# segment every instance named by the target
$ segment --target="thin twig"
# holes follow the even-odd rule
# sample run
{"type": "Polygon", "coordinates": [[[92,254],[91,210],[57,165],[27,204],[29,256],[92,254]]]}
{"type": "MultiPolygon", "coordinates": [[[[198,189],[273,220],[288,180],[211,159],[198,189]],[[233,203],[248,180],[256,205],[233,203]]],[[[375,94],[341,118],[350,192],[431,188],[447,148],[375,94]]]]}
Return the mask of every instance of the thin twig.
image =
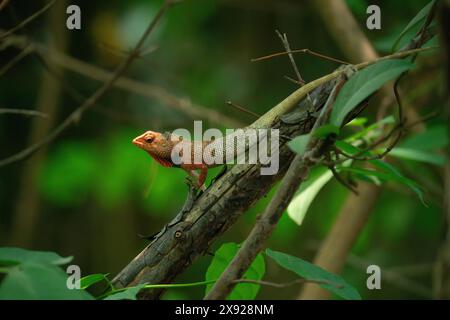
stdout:
{"type": "Polygon", "coordinates": [[[77,122],[80,118],[83,112],[88,109],[96,103],[121,76],[127,69],[135,58],[137,57],[146,39],[154,29],[166,11],[172,4],[172,0],[165,0],[164,2],[155,16],[128,57],[119,65],[113,75],[83,103],[74,111],[48,135],[48,136],[37,143],[11,156],[0,161],[0,167],[7,165],[20,160],[24,159],[45,145],[51,142],[56,138],[67,128],[72,124],[77,122]]]}
{"type": "Polygon", "coordinates": [[[334,165],[329,165],[328,167],[332,173],[335,179],[342,185],[356,195],[358,195],[358,193],[357,189],[343,179],[337,171],[334,165]]]}
{"type": "Polygon", "coordinates": [[[292,50],[284,52],[280,52],[256,58],[251,59],[251,62],[257,62],[274,58],[280,56],[292,54],[297,53],[304,53],[312,55],[320,58],[326,60],[334,62],[341,64],[350,64],[349,62],[335,58],[327,56],[311,50],[309,49],[295,49],[297,50],[292,50]]]}
{"type": "Polygon", "coordinates": [[[384,158],[397,144],[403,135],[402,126],[396,126],[385,136],[380,139],[366,148],[357,152],[355,155],[351,155],[335,147],[335,152],[345,157],[345,158],[332,162],[326,162],[327,166],[339,164],[348,160],[349,159],[356,161],[365,161],[378,160],[384,158]],[[372,156],[366,156],[362,157],[362,155],[367,154],[377,146],[386,141],[396,132],[399,132],[395,138],[392,143],[388,145],[382,153],[372,156]]]}
{"type": "Polygon", "coordinates": [[[293,57],[287,37],[286,33],[281,34],[278,30],[275,30],[283,45],[287,53],[293,69],[297,77],[298,82],[302,83],[306,83],[305,82],[300,73],[297,65],[293,57]]]}
{"type": "Polygon", "coordinates": [[[48,118],[48,115],[44,113],[38,111],[32,110],[20,109],[0,108],[0,114],[15,114],[27,116],[35,116],[44,118],[48,118]]]}
{"type": "Polygon", "coordinates": [[[4,33],[0,34],[0,40],[5,38],[11,34],[22,28],[23,28],[33,21],[52,7],[56,0],[52,0],[48,3],[42,8],[33,14],[11,29],[10,29],[4,33]]]}
{"type": "Polygon", "coordinates": [[[434,111],[430,113],[413,122],[408,123],[405,127],[405,131],[409,130],[411,128],[429,121],[439,116],[441,112],[439,111],[434,111]]]}
{"type": "Polygon", "coordinates": [[[17,55],[4,66],[0,69],[0,77],[4,75],[7,71],[13,67],[24,58],[34,51],[31,45],[28,45],[17,55]]]}
{"type": "Polygon", "coordinates": [[[241,111],[251,115],[257,118],[258,118],[261,116],[256,113],[241,106],[230,101],[227,101],[226,104],[235,108],[241,111]]]}
{"type": "MultiPolygon", "coordinates": [[[[121,57],[125,57],[129,55],[131,53],[127,50],[123,50],[119,48],[117,48],[109,44],[105,43],[99,43],[99,47],[112,54],[121,57]]],[[[147,55],[156,51],[158,47],[156,46],[151,46],[146,49],[141,51],[138,58],[142,58],[147,55]]]]}
{"type": "MultiPolygon", "coordinates": [[[[298,82],[300,87],[301,87],[306,83],[300,73],[297,65],[293,57],[288,39],[286,33],[282,35],[277,29],[276,32],[280,39],[288,55],[291,65],[297,77],[298,82]]],[[[307,94],[307,100],[309,101],[310,105],[314,105],[311,99],[309,94],[307,94]]]]}
{"type": "MultiPolygon", "coordinates": [[[[215,110],[192,102],[186,98],[176,96],[171,93],[162,87],[152,85],[122,76],[113,85],[114,87],[152,99],[156,99],[162,105],[174,108],[186,114],[192,118],[199,117],[203,118],[215,123],[225,124],[230,127],[239,127],[244,125],[241,122],[215,110]]],[[[33,47],[36,54],[32,56],[38,58],[40,63],[55,76],[58,76],[49,69],[45,62],[47,59],[54,64],[76,73],[97,81],[105,82],[109,80],[113,73],[60,52],[53,50],[38,42],[31,42],[28,38],[21,36],[11,36],[4,42],[8,45],[23,49],[29,42],[33,47]]],[[[68,92],[73,96],[74,88],[71,88],[69,84],[63,83],[68,92]]],[[[76,101],[80,101],[79,97],[76,97],[76,101]]],[[[80,96],[79,93],[74,96],[80,96]]]]}
{"type": "Polygon", "coordinates": [[[307,82],[302,81],[304,82],[301,82],[290,77],[286,75],[284,75],[284,78],[300,86],[302,86],[307,82]]]}

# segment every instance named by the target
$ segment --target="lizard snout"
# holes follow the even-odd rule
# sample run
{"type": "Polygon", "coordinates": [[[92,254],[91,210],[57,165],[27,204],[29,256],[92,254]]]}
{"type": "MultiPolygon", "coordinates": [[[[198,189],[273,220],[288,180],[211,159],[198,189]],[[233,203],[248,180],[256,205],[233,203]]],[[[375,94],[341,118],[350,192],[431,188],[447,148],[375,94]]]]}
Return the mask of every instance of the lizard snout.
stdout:
{"type": "Polygon", "coordinates": [[[142,137],[140,136],[138,137],[137,137],[134,139],[132,141],[133,144],[139,147],[143,147],[144,143],[143,144],[142,137]]]}

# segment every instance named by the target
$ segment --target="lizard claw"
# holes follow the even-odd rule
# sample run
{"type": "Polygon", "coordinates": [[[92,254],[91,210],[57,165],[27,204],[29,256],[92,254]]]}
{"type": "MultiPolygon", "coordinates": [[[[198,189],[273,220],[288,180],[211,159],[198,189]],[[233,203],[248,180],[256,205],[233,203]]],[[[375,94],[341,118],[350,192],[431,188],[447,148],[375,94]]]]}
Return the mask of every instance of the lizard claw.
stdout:
{"type": "Polygon", "coordinates": [[[195,190],[196,189],[201,189],[199,190],[205,191],[206,189],[205,185],[201,185],[201,187],[196,180],[195,182],[191,177],[187,176],[185,179],[185,180],[189,187],[195,190]]]}

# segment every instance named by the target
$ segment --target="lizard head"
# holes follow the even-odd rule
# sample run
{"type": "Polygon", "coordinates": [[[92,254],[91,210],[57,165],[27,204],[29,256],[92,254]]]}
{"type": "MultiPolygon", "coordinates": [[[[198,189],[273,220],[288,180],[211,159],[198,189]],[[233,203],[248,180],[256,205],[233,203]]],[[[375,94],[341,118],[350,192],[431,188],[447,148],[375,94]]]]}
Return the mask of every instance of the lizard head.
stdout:
{"type": "Polygon", "coordinates": [[[167,160],[170,159],[171,151],[173,147],[173,143],[171,139],[170,133],[162,133],[150,131],[146,131],[146,132],[133,139],[131,142],[139,148],[145,151],[160,163],[164,162],[164,165],[168,166],[167,160]]]}
{"type": "Polygon", "coordinates": [[[154,152],[162,148],[160,146],[166,142],[166,140],[161,133],[150,131],[146,131],[146,132],[140,135],[132,140],[132,143],[138,147],[148,152],[154,152]]]}

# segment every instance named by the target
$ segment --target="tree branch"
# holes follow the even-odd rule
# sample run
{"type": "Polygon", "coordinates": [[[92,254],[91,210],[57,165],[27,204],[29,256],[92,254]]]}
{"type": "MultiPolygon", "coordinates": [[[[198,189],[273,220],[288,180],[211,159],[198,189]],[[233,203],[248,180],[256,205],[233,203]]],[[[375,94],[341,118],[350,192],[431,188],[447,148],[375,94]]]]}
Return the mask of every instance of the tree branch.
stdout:
{"type": "MultiPolygon", "coordinates": [[[[7,37],[17,31],[23,28],[40,16],[46,12],[47,10],[51,8],[56,1],[57,0],[52,0],[49,2],[42,8],[27,18],[11,29],[5,32],[0,34],[0,40],[1,40],[7,37]]],[[[8,1],[6,1],[2,3],[1,7],[2,7],[8,3],[8,1]]]]}
{"type": "Polygon", "coordinates": [[[28,116],[34,116],[44,118],[48,118],[48,114],[43,113],[38,111],[33,110],[21,109],[1,108],[0,109],[0,114],[12,114],[28,116]]]}
{"type": "MultiPolygon", "coordinates": [[[[240,127],[244,125],[241,122],[210,108],[192,102],[188,99],[175,96],[163,88],[145,83],[126,77],[121,77],[111,86],[148,98],[155,99],[165,106],[171,107],[184,113],[193,118],[199,118],[206,119],[214,123],[224,124],[231,127],[240,127]]],[[[28,39],[22,36],[12,36],[8,38],[8,45],[22,49],[30,44],[33,51],[41,57],[49,60],[54,64],[94,80],[105,82],[111,78],[113,74],[108,71],[55,50],[52,50],[43,44],[28,39]]]]}

